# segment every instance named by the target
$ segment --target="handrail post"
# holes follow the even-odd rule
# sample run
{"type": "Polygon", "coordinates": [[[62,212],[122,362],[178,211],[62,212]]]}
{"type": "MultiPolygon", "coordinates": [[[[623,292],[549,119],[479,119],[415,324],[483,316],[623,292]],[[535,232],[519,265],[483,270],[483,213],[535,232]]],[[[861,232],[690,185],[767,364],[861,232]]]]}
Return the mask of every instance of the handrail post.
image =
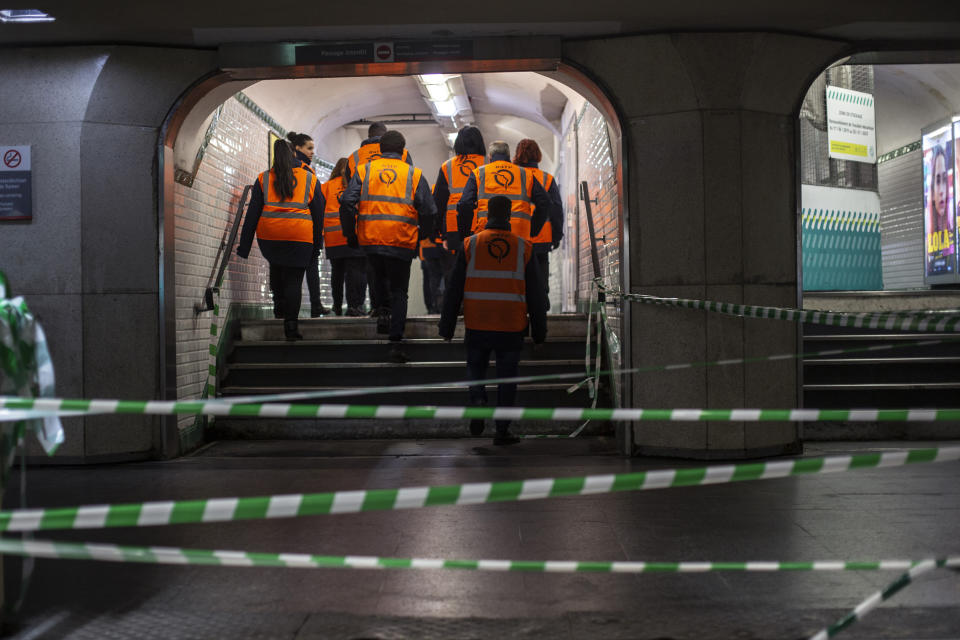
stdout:
{"type": "Polygon", "coordinates": [[[216,257],[214,261],[214,267],[201,301],[194,305],[195,315],[207,311],[214,310],[214,293],[218,292],[222,285],[227,265],[231,257],[238,233],[243,212],[253,185],[247,185],[244,189],[238,204],[236,212],[232,220],[229,233],[225,233],[226,240],[222,240],[216,257]]]}
{"type": "MultiPolygon", "coordinates": [[[[595,279],[600,280],[601,276],[599,256],[596,244],[596,237],[594,221],[592,211],[592,201],[589,194],[589,186],[587,181],[582,181],[580,185],[581,196],[584,202],[587,221],[588,231],[590,238],[590,248],[593,270],[595,279]]],[[[605,295],[602,288],[598,286],[598,302],[602,303],[605,302],[605,295]]]]}

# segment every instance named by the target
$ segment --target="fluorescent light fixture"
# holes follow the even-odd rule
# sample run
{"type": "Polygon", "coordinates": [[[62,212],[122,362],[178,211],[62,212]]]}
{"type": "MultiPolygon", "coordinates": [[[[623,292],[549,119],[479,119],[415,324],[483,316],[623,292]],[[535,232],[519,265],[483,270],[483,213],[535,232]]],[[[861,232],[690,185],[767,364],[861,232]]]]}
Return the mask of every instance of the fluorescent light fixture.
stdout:
{"type": "Polygon", "coordinates": [[[457,108],[454,100],[450,99],[447,100],[434,102],[434,106],[438,115],[440,116],[449,117],[455,115],[457,112],[457,108]]]}
{"type": "Polygon", "coordinates": [[[452,147],[454,144],[456,140],[458,134],[459,133],[456,132],[452,133],[448,133],[446,134],[448,141],[449,145],[452,147]]]}
{"type": "Polygon", "coordinates": [[[423,84],[427,85],[438,84],[444,84],[447,78],[445,74],[427,74],[425,75],[421,75],[420,78],[423,84]]]}
{"type": "Polygon", "coordinates": [[[425,85],[431,101],[438,102],[449,100],[451,96],[449,89],[445,81],[443,84],[429,84],[425,85]]]}
{"type": "Polygon", "coordinates": [[[5,10],[0,10],[0,22],[5,23],[24,23],[51,22],[55,20],[53,16],[36,9],[7,9],[5,10]]]}

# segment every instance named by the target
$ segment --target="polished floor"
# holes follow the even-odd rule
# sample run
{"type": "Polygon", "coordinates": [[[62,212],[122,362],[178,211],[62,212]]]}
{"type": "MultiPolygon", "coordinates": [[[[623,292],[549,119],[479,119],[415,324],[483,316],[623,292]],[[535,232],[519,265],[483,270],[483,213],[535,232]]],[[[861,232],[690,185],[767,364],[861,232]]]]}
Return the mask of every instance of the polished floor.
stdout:
{"type": "MultiPolygon", "coordinates": [[[[640,575],[492,573],[453,571],[243,568],[128,565],[84,561],[39,560],[15,639],[63,638],[275,638],[300,640],[326,638],[670,638],[793,639],[810,636],[896,577],[897,573],[725,573],[640,575]]],[[[466,558],[585,560],[790,560],[919,558],[960,553],[960,463],[945,463],[724,485],[510,503],[265,521],[60,533],[58,539],[273,552],[466,558]]],[[[494,448],[487,440],[218,442],[189,457],[163,462],[28,470],[28,499],[31,506],[212,497],[424,485],[615,472],[697,464],[660,460],[619,458],[607,439],[594,438],[570,441],[526,441],[511,448],[494,448]]],[[[925,576],[838,638],[960,639],[960,573],[941,570],[925,576]]],[[[808,443],[806,455],[900,448],[903,443],[808,443]]]]}

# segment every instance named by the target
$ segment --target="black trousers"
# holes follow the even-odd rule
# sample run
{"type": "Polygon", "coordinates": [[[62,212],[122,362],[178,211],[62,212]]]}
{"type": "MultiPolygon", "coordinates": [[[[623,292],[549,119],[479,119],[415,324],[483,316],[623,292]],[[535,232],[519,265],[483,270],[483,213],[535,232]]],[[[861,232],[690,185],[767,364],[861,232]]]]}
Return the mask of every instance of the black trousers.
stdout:
{"type": "MultiPolygon", "coordinates": [[[[495,343],[484,341],[475,341],[467,344],[467,367],[469,380],[481,380],[487,378],[487,370],[491,353],[496,353],[496,377],[501,378],[517,377],[522,350],[505,350],[498,348],[495,343]]],[[[516,398],[517,388],[517,383],[498,384],[497,391],[497,407],[503,407],[514,406],[516,398]]],[[[469,396],[471,405],[487,405],[487,396],[485,386],[479,385],[469,387],[469,396]]],[[[497,431],[504,431],[509,427],[510,421],[506,420],[497,420],[496,425],[497,431]]]]}
{"type": "Polygon", "coordinates": [[[293,267],[270,264],[269,273],[269,280],[274,299],[274,307],[280,313],[284,320],[295,320],[299,315],[302,293],[302,288],[305,271],[304,267],[293,267]]]}
{"type": "Polygon", "coordinates": [[[424,300],[428,313],[434,314],[439,313],[442,307],[442,298],[444,289],[443,266],[443,258],[438,256],[433,258],[426,258],[421,261],[421,268],[423,272],[423,280],[422,278],[424,300]]]}
{"type": "Polygon", "coordinates": [[[369,285],[369,290],[371,305],[371,309],[381,309],[385,307],[389,309],[390,305],[389,297],[382,299],[379,296],[379,292],[374,284],[376,280],[376,271],[370,255],[365,258],[365,265],[367,281],[369,285]]]}
{"type": "Polygon", "coordinates": [[[536,253],[535,256],[537,260],[542,280],[548,311],[550,308],[549,294],[550,290],[549,283],[549,252],[544,252],[540,253],[536,253]]]}
{"type": "Polygon", "coordinates": [[[320,259],[321,247],[315,245],[312,252],[310,262],[306,269],[306,278],[310,301],[312,307],[319,307],[321,304],[320,279],[320,259]]]}
{"type": "Polygon", "coordinates": [[[411,259],[390,257],[377,254],[369,254],[368,259],[373,268],[374,276],[372,283],[372,291],[377,292],[375,297],[380,303],[381,314],[390,313],[390,327],[389,340],[398,341],[402,340],[406,321],[411,259]],[[389,306],[384,306],[384,301],[388,301],[389,306]]]}
{"type": "Polygon", "coordinates": [[[344,287],[346,287],[346,299],[348,307],[362,308],[367,288],[367,259],[363,257],[341,257],[339,258],[330,258],[331,266],[331,283],[334,308],[341,309],[344,297],[344,287]]]}

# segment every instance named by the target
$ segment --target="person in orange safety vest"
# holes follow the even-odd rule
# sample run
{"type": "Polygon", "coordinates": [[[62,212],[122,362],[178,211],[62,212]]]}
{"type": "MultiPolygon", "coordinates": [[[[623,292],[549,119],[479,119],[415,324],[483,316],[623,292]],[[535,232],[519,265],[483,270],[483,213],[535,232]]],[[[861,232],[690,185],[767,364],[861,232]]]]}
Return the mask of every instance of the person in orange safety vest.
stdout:
{"type": "Polygon", "coordinates": [[[348,162],[347,158],[340,158],[333,169],[330,179],[321,186],[325,202],[323,230],[325,253],[331,264],[331,284],[334,314],[340,316],[343,312],[342,307],[345,287],[347,305],[346,316],[362,316],[366,315],[363,309],[367,286],[367,259],[362,250],[349,247],[341,227],[339,210],[341,197],[347,186],[345,175],[348,162]]]}
{"type": "Polygon", "coordinates": [[[542,157],[541,151],[537,142],[531,139],[521,139],[517,145],[513,162],[524,169],[543,186],[551,200],[552,205],[549,212],[548,218],[539,234],[531,238],[536,259],[538,260],[547,300],[547,308],[550,309],[549,292],[549,252],[558,247],[563,237],[563,207],[559,187],[553,175],[539,169],[539,163],[542,157]]]}
{"type": "Polygon", "coordinates": [[[304,274],[313,253],[313,248],[321,242],[321,236],[324,201],[316,175],[300,167],[288,142],[282,139],[275,141],[273,167],[260,175],[253,189],[236,253],[242,258],[248,258],[255,235],[262,254],[270,266],[270,280],[276,308],[281,311],[284,322],[284,335],[289,342],[303,338],[298,331],[298,319],[304,274]]]}
{"type": "Polygon", "coordinates": [[[473,126],[464,126],[457,134],[454,144],[455,156],[449,159],[441,165],[433,191],[434,198],[440,218],[440,227],[439,232],[447,251],[443,256],[443,277],[448,281],[455,263],[455,253],[462,245],[463,234],[459,233],[457,207],[467,182],[473,171],[485,163],[485,144],[480,130],[473,126]]]}
{"type": "MultiPolygon", "coordinates": [[[[529,327],[535,346],[543,343],[547,333],[545,303],[537,261],[533,259],[532,244],[511,231],[511,200],[505,196],[499,195],[489,198],[485,229],[465,239],[446,292],[439,328],[440,336],[449,341],[454,337],[461,302],[463,307],[468,376],[470,380],[485,380],[491,353],[495,354],[497,378],[516,378],[525,335],[529,327]]],[[[498,445],[514,444],[520,440],[509,431],[509,420],[497,420],[493,444],[498,445]]],[[[516,383],[498,384],[497,407],[514,406],[517,389],[516,383]]],[[[469,395],[471,405],[486,405],[487,398],[484,386],[470,386],[469,395]]],[[[470,433],[475,436],[481,435],[485,426],[483,420],[475,419],[470,421],[470,433]]]]}
{"type": "Polygon", "coordinates": [[[387,131],[380,139],[382,157],[359,167],[341,198],[340,217],[342,230],[349,246],[363,249],[373,267],[375,275],[372,285],[376,290],[381,306],[377,321],[377,332],[389,334],[390,348],[388,359],[392,362],[406,362],[410,360],[401,347],[406,319],[408,290],[411,263],[417,252],[418,237],[434,237],[436,212],[435,205],[429,186],[420,169],[411,166],[401,159],[406,139],[398,131],[387,131]],[[386,308],[382,303],[389,298],[390,307],[386,308]]]}
{"type": "Polygon", "coordinates": [[[541,184],[529,176],[525,170],[510,161],[508,144],[502,141],[496,141],[490,144],[489,162],[473,171],[467,181],[458,206],[458,229],[465,236],[484,229],[489,199],[495,195],[504,195],[511,200],[511,230],[517,235],[527,240],[537,235],[547,219],[552,205],[549,197],[541,184]]]}
{"type": "MultiPolygon", "coordinates": [[[[355,174],[358,167],[381,157],[380,138],[387,131],[387,127],[381,122],[374,122],[368,128],[368,137],[361,144],[359,148],[348,157],[348,167],[345,176],[346,181],[349,182],[355,174]]],[[[401,153],[401,159],[405,162],[413,166],[412,158],[408,150],[404,148],[401,153]]]]}
{"type": "MultiPolygon", "coordinates": [[[[306,270],[306,278],[311,307],[310,316],[314,318],[327,314],[328,310],[322,305],[320,290],[320,255],[322,246],[318,245],[314,247],[311,261],[306,270]]],[[[294,151],[296,159],[300,162],[300,168],[306,170],[315,175],[317,175],[312,165],[315,149],[314,141],[310,136],[304,133],[288,132],[286,137],[294,151]]]]}

